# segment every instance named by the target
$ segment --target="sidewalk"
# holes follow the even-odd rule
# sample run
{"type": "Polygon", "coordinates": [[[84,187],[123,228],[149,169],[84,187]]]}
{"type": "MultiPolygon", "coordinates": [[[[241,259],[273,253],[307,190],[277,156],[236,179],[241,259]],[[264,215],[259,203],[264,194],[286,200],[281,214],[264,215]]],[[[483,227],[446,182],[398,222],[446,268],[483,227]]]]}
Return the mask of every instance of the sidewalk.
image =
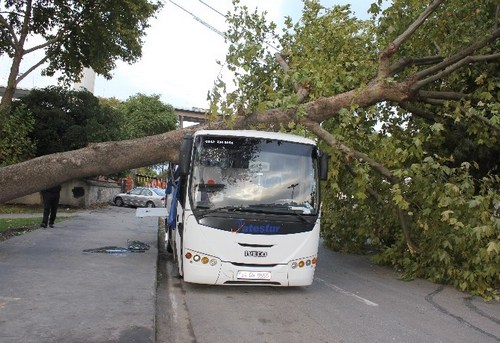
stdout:
{"type": "Polygon", "coordinates": [[[71,213],[74,217],[55,224],[56,228],[40,229],[0,242],[0,343],[76,342],[86,343],[99,342],[155,342],[155,310],[157,243],[157,217],[136,218],[136,209],[109,206],[101,209],[71,213]],[[127,247],[127,240],[141,241],[150,245],[150,249],[144,252],[106,253],[84,253],[83,250],[110,246],[127,247]]]}

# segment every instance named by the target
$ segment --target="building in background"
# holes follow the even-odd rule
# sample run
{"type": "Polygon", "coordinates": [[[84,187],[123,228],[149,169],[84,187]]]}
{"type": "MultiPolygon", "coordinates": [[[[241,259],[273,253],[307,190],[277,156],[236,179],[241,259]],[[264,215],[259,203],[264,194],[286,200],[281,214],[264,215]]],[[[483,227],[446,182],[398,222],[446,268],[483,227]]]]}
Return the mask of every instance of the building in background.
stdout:
{"type": "Polygon", "coordinates": [[[94,70],[90,68],[84,68],[80,82],[74,84],[73,87],[76,90],[86,89],[88,91],[93,94],[94,94],[95,81],[96,74],[94,70]]]}

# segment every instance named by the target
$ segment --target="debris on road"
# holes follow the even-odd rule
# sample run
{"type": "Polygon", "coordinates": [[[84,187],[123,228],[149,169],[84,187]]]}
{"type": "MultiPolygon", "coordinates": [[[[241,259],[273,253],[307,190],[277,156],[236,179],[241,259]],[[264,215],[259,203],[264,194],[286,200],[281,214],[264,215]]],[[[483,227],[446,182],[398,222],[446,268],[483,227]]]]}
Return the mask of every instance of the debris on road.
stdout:
{"type": "Polygon", "coordinates": [[[128,247],[110,246],[106,246],[97,248],[87,249],[83,249],[83,253],[87,254],[92,253],[104,253],[117,254],[133,252],[133,253],[144,252],[150,249],[150,245],[146,243],[139,241],[136,240],[132,241],[128,241],[128,247]]]}

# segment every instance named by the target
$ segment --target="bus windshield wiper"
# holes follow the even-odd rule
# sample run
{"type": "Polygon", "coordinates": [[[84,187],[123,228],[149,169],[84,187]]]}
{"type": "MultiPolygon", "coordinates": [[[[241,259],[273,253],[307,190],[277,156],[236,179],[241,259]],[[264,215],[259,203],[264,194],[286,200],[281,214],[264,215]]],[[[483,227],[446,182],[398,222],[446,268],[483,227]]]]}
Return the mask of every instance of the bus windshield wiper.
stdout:
{"type": "Polygon", "coordinates": [[[294,211],[290,211],[289,213],[295,215],[301,219],[303,221],[308,224],[310,224],[314,223],[315,219],[311,220],[307,218],[303,215],[304,214],[299,212],[295,210],[294,211]]]}
{"type": "Polygon", "coordinates": [[[243,206],[228,206],[215,208],[206,206],[198,206],[196,209],[200,211],[199,216],[202,218],[208,215],[216,213],[242,212],[253,213],[279,214],[296,214],[296,213],[288,211],[287,208],[279,209],[260,208],[243,206]]]}
{"type": "Polygon", "coordinates": [[[238,206],[231,206],[219,207],[215,208],[207,206],[202,205],[198,205],[196,210],[201,210],[200,217],[204,217],[210,214],[218,212],[236,212],[240,211],[241,212],[245,212],[247,208],[246,207],[238,206]]]}
{"type": "Polygon", "coordinates": [[[288,214],[293,215],[299,217],[303,221],[310,224],[315,220],[310,220],[304,216],[303,210],[299,208],[293,206],[281,204],[262,204],[260,205],[253,205],[252,211],[257,212],[275,214],[288,214]],[[263,207],[261,209],[255,207],[263,207]]]}

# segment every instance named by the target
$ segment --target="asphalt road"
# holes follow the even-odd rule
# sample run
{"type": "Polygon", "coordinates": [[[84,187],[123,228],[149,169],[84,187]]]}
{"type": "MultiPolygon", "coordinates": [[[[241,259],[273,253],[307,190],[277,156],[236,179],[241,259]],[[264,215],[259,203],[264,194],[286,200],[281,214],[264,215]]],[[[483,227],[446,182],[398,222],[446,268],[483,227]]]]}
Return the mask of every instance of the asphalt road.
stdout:
{"type": "Polygon", "coordinates": [[[155,341],[155,305],[157,251],[156,247],[158,226],[157,218],[137,218],[133,208],[107,207],[90,211],[80,211],[71,218],[56,223],[54,228],[40,229],[0,242],[0,343],[143,343],[155,341]],[[127,247],[129,241],[139,240],[151,246],[146,252],[87,253],[86,250],[112,246],[127,247]]]}
{"type": "Polygon", "coordinates": [[[188,284],[176,278],[170,255],[160,255],[158,274],[156,260],[157,218],[136,218],[134,209],[111,207],[82,213],[57,225],[54,229],[38,230],[0,243],[0,343],[37,342],[121,342],[196,343],[218,342],[309,342],[500,342],[500,303],[469,296],[450,287],[433,284],[424,280],[406,282],[398,280],[397,274],[387,268],[375,266],[365,256],[343,255],[321,248],[314,284],[309,287],[292,288],[211,286],[188,284]],[[84,254],[85,249],[124,244],[129,240],[139,240],[151,244],[151,249],[141,254],[84,254]]]}
{"type": "Polygon", "coordinates": [[[397,274],[390,269],[373,265],[367,257],[339,254],[321,248],[318,265],[313,285],[301,288],[243,287],[212,286],[188,284],[176,279],[171,257],[167,257],[162,268],[166,276],[161,283],[163,288],[159,287],[158,300],[163,298],[165,318],[161,325],[164,334],[158,342],[196,342],[200,343],[249,342],[413,342],[500,342],[500,302],[485,302],[481,298],[471,297],[452,288],[420,280],[407,282],[398,280],[397,274]]]}

